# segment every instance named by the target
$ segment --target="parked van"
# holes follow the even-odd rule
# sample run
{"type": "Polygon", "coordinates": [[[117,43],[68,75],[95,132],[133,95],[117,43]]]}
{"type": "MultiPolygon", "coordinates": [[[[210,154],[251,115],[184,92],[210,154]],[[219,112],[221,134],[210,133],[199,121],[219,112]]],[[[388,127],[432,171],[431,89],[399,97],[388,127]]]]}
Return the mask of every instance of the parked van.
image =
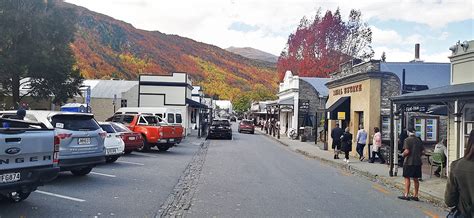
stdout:
{"type": "Polygon", "coordinates": [[[183,118],[182,113],[180,109],[176,109],[161,107],[123,107],[118,110],[115,114],[149,114],[160,117],[162,119],[169,124],[174,125],[179,125],[183,126],[183,118]]]}

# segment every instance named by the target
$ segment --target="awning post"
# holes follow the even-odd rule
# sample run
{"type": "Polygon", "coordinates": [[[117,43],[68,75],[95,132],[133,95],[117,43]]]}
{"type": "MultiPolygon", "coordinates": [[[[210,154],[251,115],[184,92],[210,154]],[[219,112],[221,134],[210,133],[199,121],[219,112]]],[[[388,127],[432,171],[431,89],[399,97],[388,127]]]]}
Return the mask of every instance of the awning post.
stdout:
{"type": "Polygon", "coordinates": [[[389,174],[391,178],[393,176],[394,158],[394,104],[392,100],[390,100],[390,148],[389,159],[390,167],[389,174]]]}

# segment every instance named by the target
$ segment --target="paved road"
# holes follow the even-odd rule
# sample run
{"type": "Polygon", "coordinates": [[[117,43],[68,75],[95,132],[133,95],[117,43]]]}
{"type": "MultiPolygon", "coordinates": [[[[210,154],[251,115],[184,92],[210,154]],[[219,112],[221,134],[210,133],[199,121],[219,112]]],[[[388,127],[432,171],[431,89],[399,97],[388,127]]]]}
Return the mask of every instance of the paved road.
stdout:
{"type": "Polygon", "coordinates": [[[113,217],[151,217],[162,214],[184,215],[190,217],[375,217],[434,217],[445,213],[423,202],[405,202],[395,198],[399,193],[362,178],[324,164],[291,151],[282,145],[262,135],[241,134],[234,132],[234,140],[211,140],[202,147],[192,143],[183,143],[167,152],[159,152],[137,153],[120,158],[118,163],[99,166],[93,170],[94,173],[84,177],[75,177],[68,173],[62,173],[58,179],[46,186],[42,187],[24,202],[17,204],[0,203],[0,217],[113,217]]]}
{"type": "Polygon", "coordinates": [[[116,163],[103,165],[93,169],[93,173],[83,177],[76,177],[68,172],[61,173],[59,178],[45,186],[39,187],[40,191],[34,192],[26,201],[16,204],[0,203],[0,217],[92,217],[96,216],[103,217],[115,216],[120,217],[152,217],[157,213],[160,206],[166,199],[177,182],[186,166],[198,149],[200,145],[184,142],[166,152],[153,151],[145,153],[135,152],[120,158],[116,163]]]}
{"type": "Polygon", "coordinates": [[[191,207],[187,212],[188,217],[334,217],[435,217],[444,212],[423,202],[405,202],[396,198],[399,193],[357,176],[323,164],[317,161],[292,152],[282,145],[262,135],[254,135],[234,133],[233,141],[223,140],[212,140],[209,145],[206,159],[191,207]]]}

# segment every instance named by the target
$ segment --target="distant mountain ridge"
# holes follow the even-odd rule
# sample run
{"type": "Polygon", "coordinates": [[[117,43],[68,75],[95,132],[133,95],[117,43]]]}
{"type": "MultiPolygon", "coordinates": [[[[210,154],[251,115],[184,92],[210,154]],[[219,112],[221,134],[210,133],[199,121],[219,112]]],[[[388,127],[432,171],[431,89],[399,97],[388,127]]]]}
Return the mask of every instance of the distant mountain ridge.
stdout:
{"type": "Polygon", "coordinates": [[[241,47],[243,48],[235,47],[228,47],[230,48],[226,48],[226,50],[231,52],[251,59],[274,63],[276,64],[278,60],[278,56],[253,48],[249,47],[241,47]]]}
{"type": "Polygon", "coordinates": [[[168,74],[172,72],[188,72],[197,85],[202,85],[205,93],[212,96],[217,94],[220,98],[233,100],[244,92],[263,89],[275,93],[277,89],[278,81],[275,64],[253,60],[227,51],[216,46],[195,41],[181,36],[164,34],[158,31],[147,31],[134,28],[132,25],[69,3],[63,3],[67,6],[76,8],[79,16],[78,29],[72,47],[76,57],[77,65],[85,77],[89,79],[105,79],[116,78],[136,80],[141,73],[160,74],[168,74]]]}

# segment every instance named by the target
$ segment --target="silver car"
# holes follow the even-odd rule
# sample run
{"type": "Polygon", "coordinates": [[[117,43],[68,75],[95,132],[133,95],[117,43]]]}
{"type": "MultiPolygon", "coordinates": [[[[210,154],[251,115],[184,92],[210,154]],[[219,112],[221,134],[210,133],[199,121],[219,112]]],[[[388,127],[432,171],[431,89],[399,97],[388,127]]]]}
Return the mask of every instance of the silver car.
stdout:
{"type": "MultiPolygon", "coordinates": [[[[55,129],[55,135],[60,139],[59,166],[61,171],[70,171],[75,175],[81,176],[87,174],[97,165],[105,162],[105,155],[104,140],[108,133],[104,132],[94,118],[93,114],[55,111],[43,111],[27,110],[26,113],[25,120],[35,121],[44,123],[47,126],[55,129]]],[[[7,112],[2,112],[5,116],[7,112]]]]}

